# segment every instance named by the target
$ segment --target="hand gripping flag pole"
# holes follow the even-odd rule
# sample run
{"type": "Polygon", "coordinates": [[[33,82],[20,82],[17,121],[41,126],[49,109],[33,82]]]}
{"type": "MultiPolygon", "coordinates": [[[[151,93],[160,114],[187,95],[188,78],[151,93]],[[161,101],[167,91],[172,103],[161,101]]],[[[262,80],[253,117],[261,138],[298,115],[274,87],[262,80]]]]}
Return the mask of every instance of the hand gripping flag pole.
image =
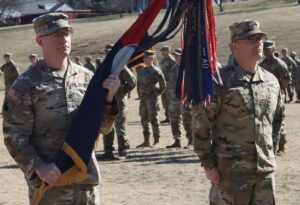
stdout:
{"type": "Polygon", "coordinates": [[[45,192],[51,188],[71,184],[80,182],[86,178],[88,166],[101,123],[104,109],[107,92],[102,86],[102,82],[112,73],[118,74],[125,65],[143,38],[164,4],[164,0],[153,0],[147,8],[138,18],[135,22],[116,43],[107,57],[96,72],[90,82],[84,97],[75,118],[73,120],[65,142],[62,147],[55,162],[56,165],[60,170],[62,174],[60,178],[52,185],[48,185],[43,182],[33,195],[32,204],[38,204],[45,192]]]}

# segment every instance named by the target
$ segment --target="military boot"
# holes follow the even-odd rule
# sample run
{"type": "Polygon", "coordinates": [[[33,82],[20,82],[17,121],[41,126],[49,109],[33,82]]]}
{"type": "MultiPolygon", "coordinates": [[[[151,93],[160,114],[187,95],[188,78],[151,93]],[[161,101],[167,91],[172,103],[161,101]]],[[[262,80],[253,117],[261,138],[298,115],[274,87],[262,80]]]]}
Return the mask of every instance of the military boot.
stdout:
{"type": "Polygon", "coordinates": [[[115,157],[113,153],[114,152],[104,152],[103,154],[97,155],[96,154],[96,159],[100,161],[108,161],[115,160],[119,160],[119,158],[115,157]]]}
{"type": "Polygon", "coordinates": [[[150,142],[150,136],[148,135],[144,135],[144,142],[136,147],[136,148],[151,147],[150,142]]]}
{"type": "Polygon", "coordinates": [[[126,156],[128,152],[128,150],[130,147],[129,141],[124,138],[124,136],[118,136],[118,150],[119,156],[126,156]]]}
{"type": "Polygon", "coordinates": [[[175,142],[171,145],[170,145],[165,148],[181,148],[181,141],[179,139],[175,139],[175,142]]]}
{"type": "Polygon", "coordinates": [[[279,148],[276,154],[280,156],[281,155],[285,154],[286,152],[285,145],[283,144],[279,144],[279,148]]]}
{"type": "Polygon", "coordinates": [[[159,140],[160,136],[154,136],[154,141],[153,146],[155,146],[159,144],[159,140]]]}

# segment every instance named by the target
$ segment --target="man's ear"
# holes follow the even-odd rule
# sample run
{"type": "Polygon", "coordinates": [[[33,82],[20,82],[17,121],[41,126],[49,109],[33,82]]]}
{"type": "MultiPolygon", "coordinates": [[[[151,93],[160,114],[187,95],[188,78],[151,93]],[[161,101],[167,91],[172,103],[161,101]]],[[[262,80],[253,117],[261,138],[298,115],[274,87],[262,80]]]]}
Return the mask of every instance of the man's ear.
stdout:
{"type": "Polygon", "coordinates": [[[236,44],[237,43],[231,42],[229,45],[231,52],[234,53],[236,51],[237,47],[236,48],[236,44]]]}
{"type": "Polygon", "coordinates": [[[37,36],[36,39],[37,44],[40,46],[42,46],[42,38],[37,36]]]}

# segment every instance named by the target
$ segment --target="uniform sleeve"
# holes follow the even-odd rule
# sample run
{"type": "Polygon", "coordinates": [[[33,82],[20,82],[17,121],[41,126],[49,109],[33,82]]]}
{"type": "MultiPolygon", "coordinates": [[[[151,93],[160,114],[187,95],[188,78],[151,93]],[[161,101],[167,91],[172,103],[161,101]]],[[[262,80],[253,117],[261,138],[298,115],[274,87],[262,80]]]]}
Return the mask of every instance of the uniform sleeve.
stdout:
{"type": "Polygon", "coordinates": [[[37,154],[35,149],[30,142],[30,138],[32,134],[34,116],[32,107],[32,103],[31,98],[29,92],[29,88],[23,87],[17,82],[9,89],[5,97],[3,108],[3,124],[4,142],[9,152],[12,157],[17,163],[24,173],[29,180],[33,175],[37,167],[44,163],[41,158],[37,154]]]}
{"type": "Polygon", "coordinates": [[[157,80],[159,84],[158,93],[161,94],[163,93],[166,87],[166,83],[163,73],[160,71],[159,71],[157,76],[157,80]]]}
{"type": "Polygon", "coordinates": [[[281,78],[280,81],[282,88],[285,88],[283,89],[287,88],[288,85],[291,79],[290,78],[289,72],[287,66],[284,62],[280,61],[279,61],[280,77],[281,78]]]}
{"type": "Polygon", "coordinates": [[[284,117],[284,104],[283,99],[281,95],[281,93],[279,90],[278,100],[276,109],[272,125],[273,125],[272,135],[273,141],[273,147],[276,148],[279,142],[280,136],[280,132],[282,124],[282,121],[284,117]]]}
{"type": "Polygon", "coordinates": [[[124,68],[124,72],[126,83],[126,89],[124,89],[128,92],[129,92],[134,89],[137,83],[137,81],[135,77],[130,70],[126,67],[124,68]]]}
{"type": "Polygon", "coordinates": [[[194,141],[194,150],[198,155],[201,161],[201,166],[205,168],[204,169],[208,170],[218,166],[215,157],[215,155],[212,148],[212,141],[213,141],[212,137],[212,133],[214,129],[217,116],[218,105],[220,102],[219,103],[218,93],[216,93],[215,102],[211,102],[210,105],[205,107],[206,108],[201,107],[194,111],[193,117],[193,121],[194,141]]]}

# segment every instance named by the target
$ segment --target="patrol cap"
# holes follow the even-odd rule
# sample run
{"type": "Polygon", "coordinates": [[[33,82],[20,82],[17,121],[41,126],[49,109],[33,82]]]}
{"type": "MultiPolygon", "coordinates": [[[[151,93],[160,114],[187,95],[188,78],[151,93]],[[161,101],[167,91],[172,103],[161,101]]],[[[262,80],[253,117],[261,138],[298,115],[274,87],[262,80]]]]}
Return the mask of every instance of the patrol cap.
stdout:
{"type": "Polygon", "coordinates": [[[266,33],[262,32],[260,29],[260,25],[258,21],[252,20],[242,20],[244,21],[239,21],[232,24],[229,28],[231,32],[231,41],[248,38],[249,36],[257,34],[261,34],[266,36],[266,33]]]}
{"type": "Polygon", "coordinates": [[[34,28],[37,36],[40,36],[53,33],[62,28],[73,28],[69,25],[68,20],[68,16],[62,13],[47,13],[49,14],[45,14],[38,17],[33,20],[34,28]]]}
{"type": "Polygon", "coordinates": [[[274,51],[274,56],[279,57],[279,55],[280,55],[278,51],[274,51]]]}
{"type": "Polygon", "coordinates": [[[291,58],[292,57],[296,57],[296,52],[294,51],[290,53],[291,58]]]}
{"type": "Polygon", "coordinates": [[[92,60],[92,57],[91,56],[87,56],[86,58],[85,56],[85,60],[90,61],[92,60]]]}
{"type": "Polygon", "coordinates": [[[32,58],[37,58],[38,57],[37,54],[31,54],[27,57],[31,59],[32,58]]]}
{"type": "Polygon", "coordinates": [[[10,53],[6,53],[2,56],[5,57],[11,57],[13,55],[10,53]]]}
{"type": "Polygon", "coordinates": [[[103,59],[101,58],[96,58],[95,62],[98,63],[102,63],[103,59]]]}
{"type": "Polygon", "coordinates": [[[182,55],[182,51],[181,48],[176,48],[174,52],[172,53],[175,55],[180,55],[181,56],[182,55]]]}
{"type": "Polygon", "coordinates": [[[275,48],[275,42],[270,40],[268,40],[263,43],[263,48],[266,49],[275,48]]]}
{"type": "Polygon", "coordinates": [[[155,56],[155,52],[153,51],[146,50],[144,53],[144,57],[149,57],[153,58],[155,56]]]}
{"type": "Polygon", "coordinates": [[[164,46],[159,50],[162,51],[170,51],[171,49],[171,47],[169,46],[164,46]]]}
{"type": "Polygon", "coordinates": [[[282,48],[281,52],[284,53],[284,52],[287,53],[288,52],[288,48],[282,48]]]}
{"type": "Polygon", "coordinates": [[[105,46],[106,51],[107,50],[113,48],[114,44],[108,44],[106,45],[105,46]]]}

